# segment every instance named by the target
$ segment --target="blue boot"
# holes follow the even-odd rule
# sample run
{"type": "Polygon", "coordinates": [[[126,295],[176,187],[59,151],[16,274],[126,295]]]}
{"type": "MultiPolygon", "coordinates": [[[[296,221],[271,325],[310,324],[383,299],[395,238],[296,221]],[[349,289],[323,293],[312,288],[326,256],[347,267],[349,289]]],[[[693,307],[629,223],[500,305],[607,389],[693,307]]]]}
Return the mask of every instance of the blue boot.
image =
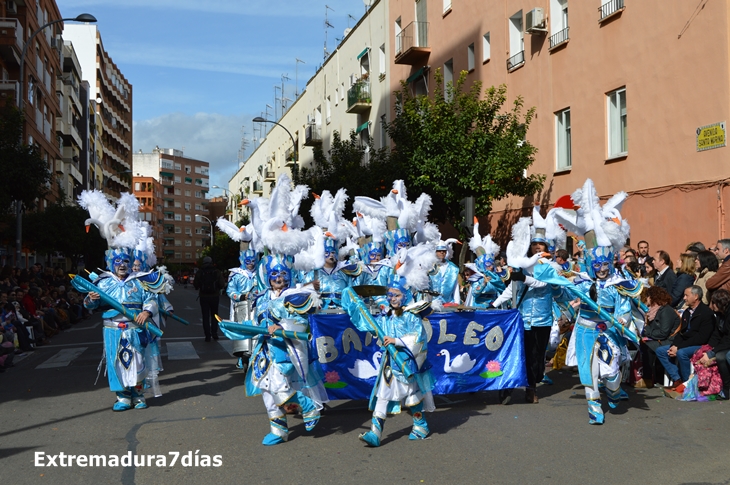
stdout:
{"type": "Polygon", "coordinates": [[[286,415],[275,418],[270,418],[270,422],[271,432],[264,437],[262,444],[266,446],[271,446],[287,442],[289,433],[288,428],[286,415]]]}
{"type": "Polygon", "coordinates": [[[365,433],[359,435],[359,439],[364,442],[373,447],[379,447],[383,428],[384,426],[385,416],[380,417],[374,413],[372,417],[371,424],[371,430],[365,433]]]}
{"type": "Polygon", "coordinates": [[[605,386],[606,394],[608,398],[608,402],[610,409],[616,409],[620,400],[628,400],[628,394],[621,389],[620,385],[621,377],[620,373],[612,377],[605,379],[605,386]]]}
{"type": "Polygon", "coordinates": [[[320,418],[320,411],[317,409],[316,404],[312,399],[305,395],[300,391],[297,392],[287,403],[297,404],[301,407],[303,420],[304,420],[305,428],[307,432],[312,431],[317,424],[320,418]]]}
{"type": "Polygon", "coordinates": [[[140,387],[136,387],[131,389],[132,403],[135,409],[146,409],[148,406],[145,399],[143,389],[140,387]]]}
{"type": "Polygon", "coordinates": [[[125,390],[126,391],[116,392],[117,402],[113,406],[113,411],[124,411],[128,410],[132,408],[132,398],[131,391],[125,390]]]}
{"type": "Polygon", "coordinates": [[[601,404],[601,397],[599,392],[595,391],[591,388],[586,388],[586,397],[588,406],[589,424],[596,425],[600,425],[604,423],[604,415],[601,404]]]}
{"type": "Polygon", "coordinates": [[[409,436],[409,440],[413,440],[426,439],[430,432],[422,411],[423,407],[423,402],[411,407],[413,415],[413,427],[411,432],[409,436]]]}

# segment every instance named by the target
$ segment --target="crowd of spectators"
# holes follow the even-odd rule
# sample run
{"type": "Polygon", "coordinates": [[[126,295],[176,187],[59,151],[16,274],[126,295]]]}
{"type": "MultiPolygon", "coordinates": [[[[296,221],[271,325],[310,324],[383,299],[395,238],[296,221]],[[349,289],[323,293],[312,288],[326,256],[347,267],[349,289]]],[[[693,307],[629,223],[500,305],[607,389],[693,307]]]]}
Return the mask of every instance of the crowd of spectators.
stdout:
{"type": "Polygon", "coordinates": [[[0,317],[2,328],[0,339],[0,372],[4,372],[6,368],[13,366],[12,359],[15,354],[34,351],[36,347],[49,343],[49,339],[89,316],[88,311],[82,306],[83,296],[71,288],[69,276],[61,269],[44,268],[38,262],[28,270],[5,266],[0,271],[0,317]]]}

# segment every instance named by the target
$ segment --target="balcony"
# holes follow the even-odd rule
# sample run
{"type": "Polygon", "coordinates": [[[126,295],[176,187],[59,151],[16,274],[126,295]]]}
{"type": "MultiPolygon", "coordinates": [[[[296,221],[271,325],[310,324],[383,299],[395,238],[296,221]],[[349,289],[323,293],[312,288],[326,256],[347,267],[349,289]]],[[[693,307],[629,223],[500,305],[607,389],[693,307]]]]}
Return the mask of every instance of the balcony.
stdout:
{"type": "Polygon", "coordinates": [[[569,26],[556,33],[550,37],[550,45],[549,49],[553,49],[559,46],[566,44],[569,40],[569,26]]]}
{"type": "Polygon", "coordinates": [[[265,174],[264,182],[275,182],[276,178],[276,173],[273,171],[266,171],[265,174]]]}
{"type": "Polygon", "coordinates": [[[425,63],[429,58],[431,51],[428,42],[428,36],[429,22],[410,22],[396,37],[395,63],[400,64],[413,65],[425,63]]]}
{"type": "Polygon", "coordinates": [[[17,81],[0,81],[0,96],[11,97],[16,98],[19,85],[17,81]]]}
{"type": "Polygon", "coordinates": [[[508,72],[513,71],[525,64],[524,49],[508,59],[507,62],[507,68],[508,72]]]}
{"type": "Polygon", "coordinates": [[[321,125],[317,124],[308,124],[305,130],[305,146],[313,146],[322,144],[321,129],[321,125]]]}
{"type": "Polygon", "coordinates": [[[65,172],[76,180],[79,184],[83,184],[83,178],[81,172],[77,169],[76,164],[72,161],[68,160],[64,160],[64,164],[65,172]]]}
{"type": "Polygon", "coordinates": [[[363,113],[371,109],[372,100],[369,80],[363,79],[358,81],[348,90],[347,95],[348,103],[346,112],[350,113],[363,113]]]}
{"type": "Polygon", "coordinates": [[[254,181],[253,184],[253,190],[252,190],[254,194],[259,194],[260,196],[263,192],[263,188],[262,183],[258,181],[254,181]]]}
{"type": "Polygon", "coordinates": [[[0,54],[8,63],[12,61],[19,66],[23,45],[23,27],[17,19],[13,18],[0,18],[0,54]]]}
{"type": "Polygon", "coordinates": [[[294,147],[290,147],[292,148],[287,149],[285,153],[285,166],[290,167],[297,164],[297,158],[296,153],[294,147]]]}
{"type": "Polygon", "coordinates": [[[610,18],[618,15],[625,9],[624,0],[609,0],[604,3],[598,8],[599,14],[599,22],[602,22],[610,18]]]}

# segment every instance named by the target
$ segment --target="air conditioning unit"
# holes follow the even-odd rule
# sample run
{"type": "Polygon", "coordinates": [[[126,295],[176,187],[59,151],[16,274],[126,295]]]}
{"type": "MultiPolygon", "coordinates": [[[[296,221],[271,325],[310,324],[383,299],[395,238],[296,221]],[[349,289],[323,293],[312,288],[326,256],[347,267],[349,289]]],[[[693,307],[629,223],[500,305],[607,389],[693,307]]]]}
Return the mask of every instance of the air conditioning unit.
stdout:
{"type": "Polygon", "coordinates": [[[12,0],[7,0],[6,5],[7,13],[10,14],[17,14],[17,4],[12,0]]]}
{"type": "Polygon", "coordinates": [[[526,31],[529,33],[547,33],[546,24],[546,20],[544,14],[544,10],[541,8],[535,8],[529,11],[528,11],[525,17],[526,31]]]}

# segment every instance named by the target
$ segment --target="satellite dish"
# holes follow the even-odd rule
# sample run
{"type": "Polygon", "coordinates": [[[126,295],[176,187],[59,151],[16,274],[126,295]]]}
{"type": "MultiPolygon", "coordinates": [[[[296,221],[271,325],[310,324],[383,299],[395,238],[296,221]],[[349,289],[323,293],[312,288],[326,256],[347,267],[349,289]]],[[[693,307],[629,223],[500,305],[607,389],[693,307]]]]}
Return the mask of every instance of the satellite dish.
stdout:
{"type": "Polygon", "coordinates": [[[346,28],[343,33],[343,38],[348,36],[347,35],[353,30],[350,28],[346,28]]]}
{"type": "Polygon", "coordinates": [[[373,2],[373,0],[363,0],[363,2],[366,8],[371,6],[373,2]]]}

